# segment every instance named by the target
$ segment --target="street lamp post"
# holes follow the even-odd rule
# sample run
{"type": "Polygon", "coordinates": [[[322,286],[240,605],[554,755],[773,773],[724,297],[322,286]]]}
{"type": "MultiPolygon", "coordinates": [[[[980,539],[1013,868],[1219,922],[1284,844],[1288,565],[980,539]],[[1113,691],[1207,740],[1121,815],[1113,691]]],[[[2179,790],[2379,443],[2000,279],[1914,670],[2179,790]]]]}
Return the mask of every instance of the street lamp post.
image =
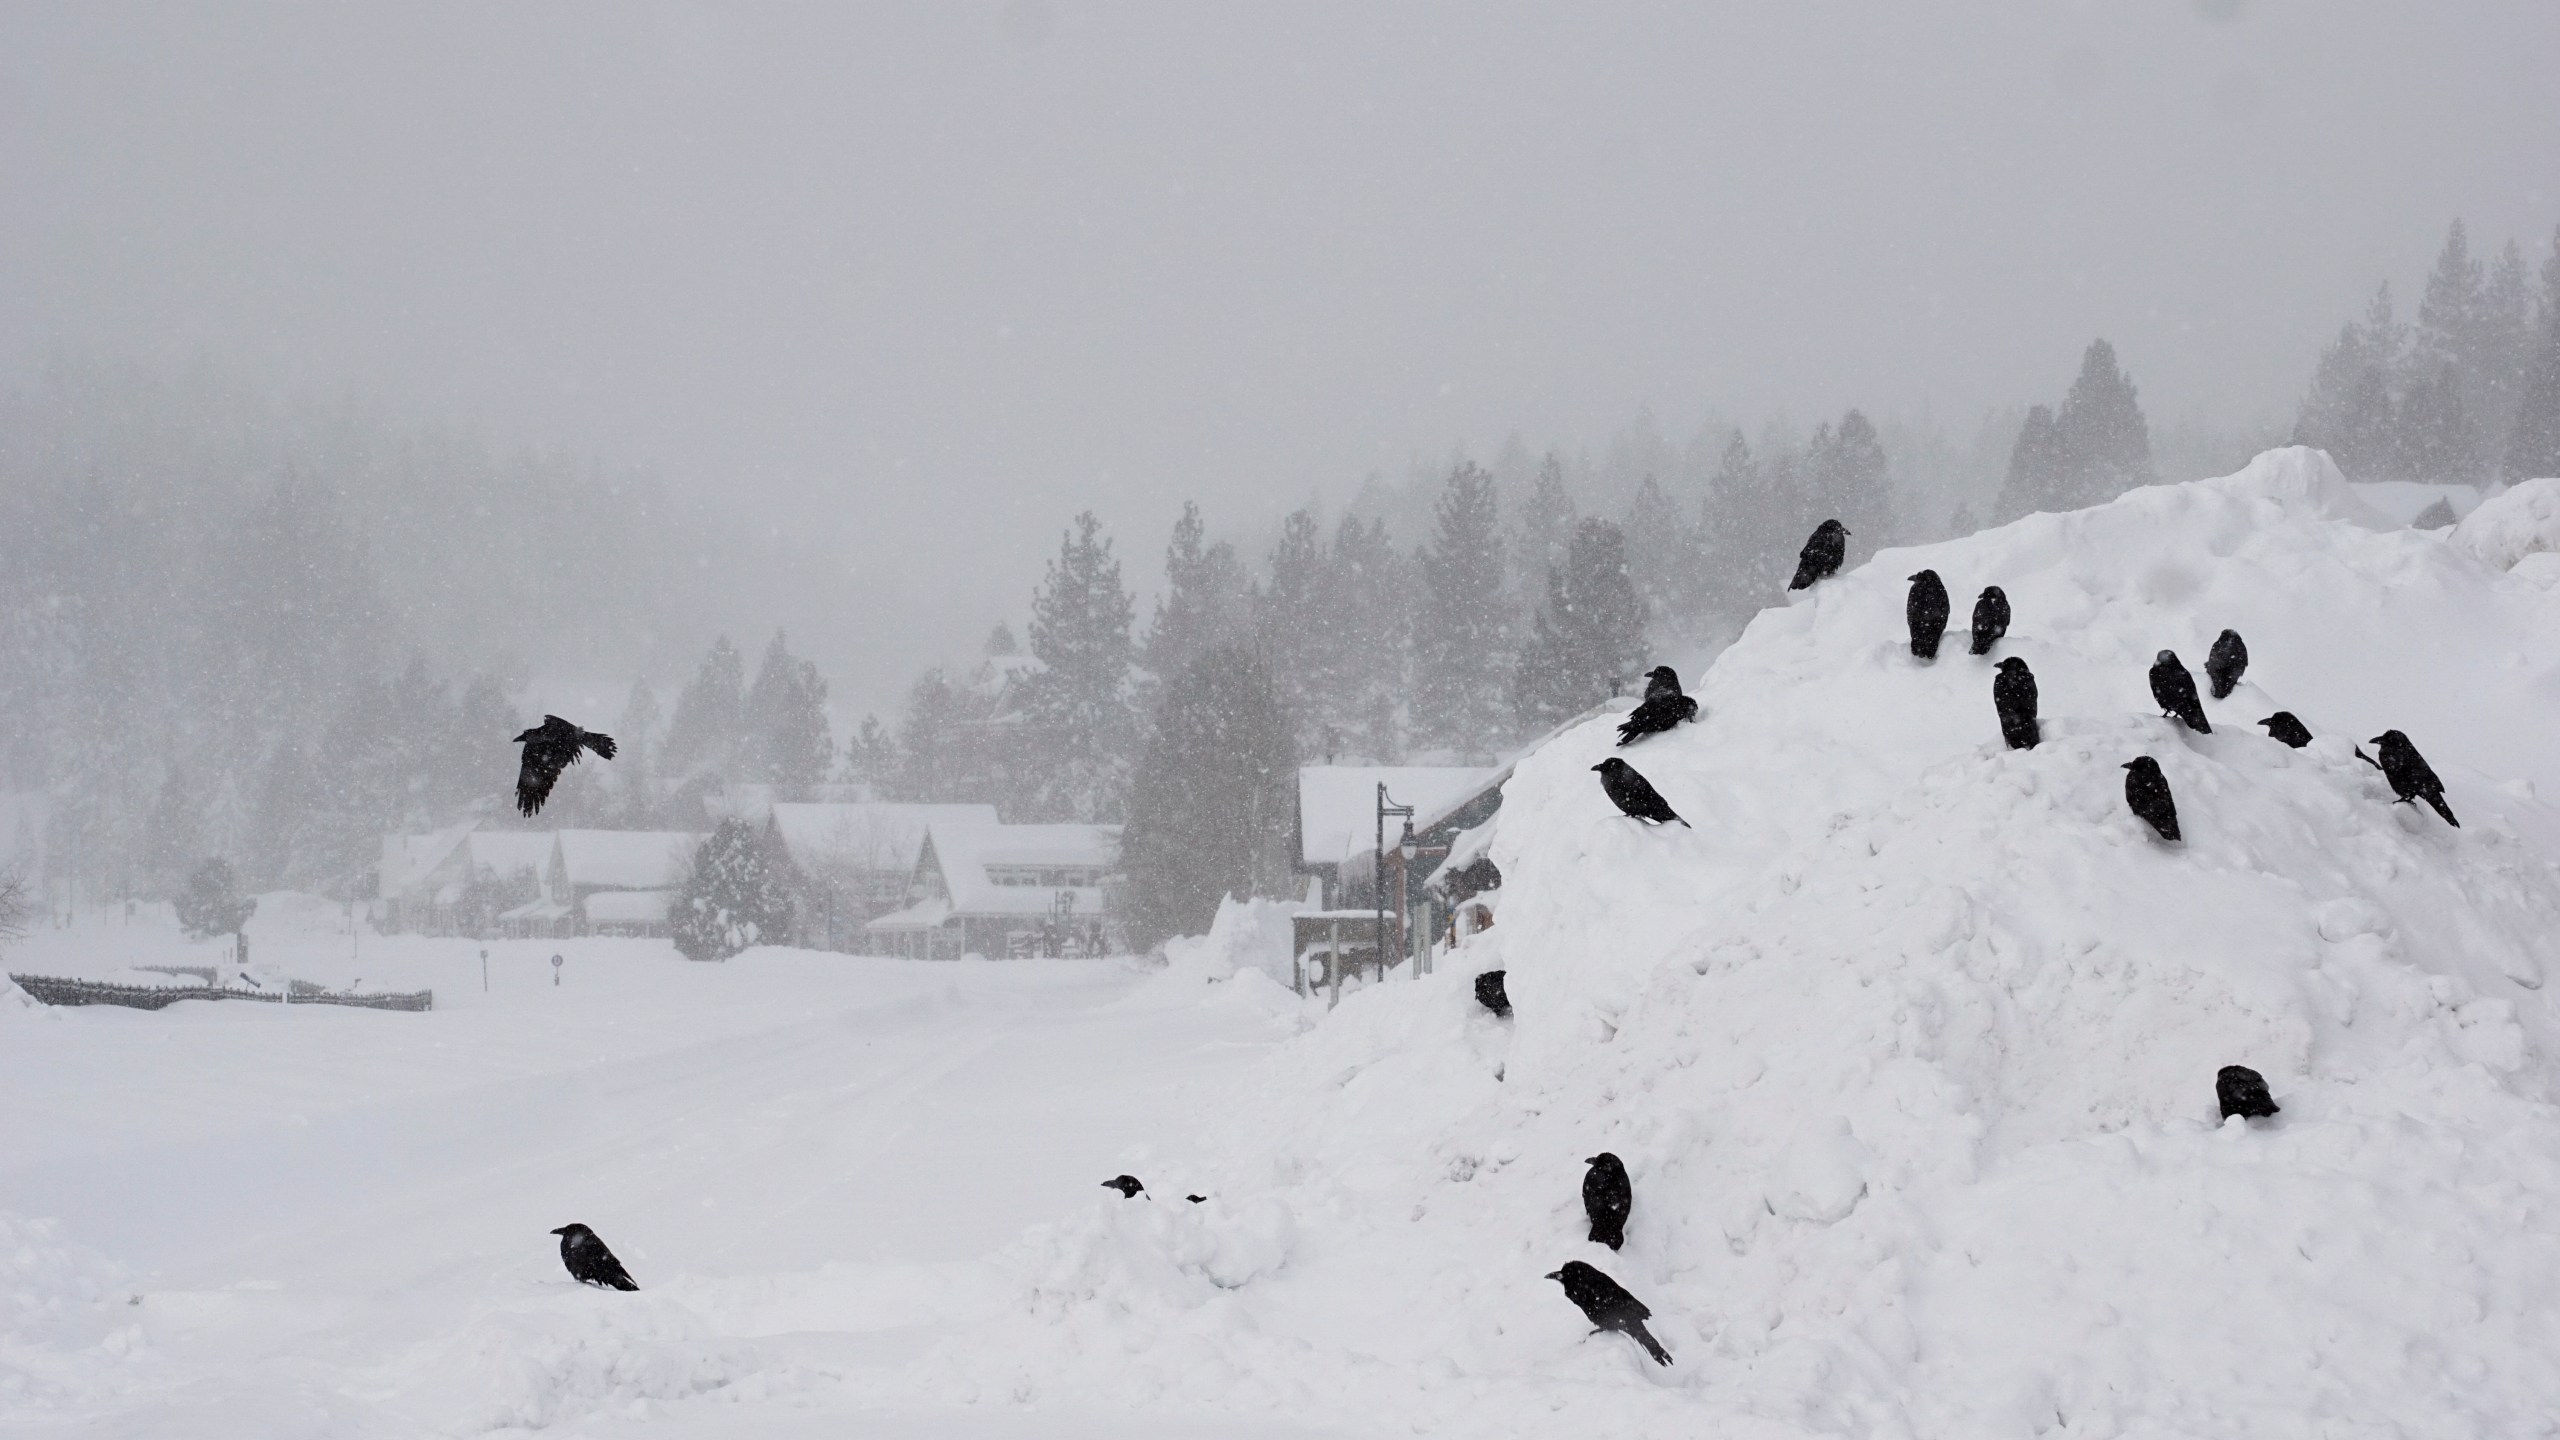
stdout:
{"type": "MultiPolygon", "coordinates": [[[[1375,824],[1375,847],[1373,851],[1373,880],[1375,963],[1379,979],[1383,980],[1387,964],[1385,933],[1386,897],[1384,867],[1385,852],[1384,823],[1391,814],[1404,820],[1405,841],[1411,840],[1411,822],[1416,813],[1415,807],[1392,803],[1385,782],[1379,782],[1376,787],[1375,824]]],[[[1403,908],[1401,895],[1397,909],[1401,915],[1403,908]]],[[[1400,864],[1399,881],[1405,879],[1400,864]]]]}

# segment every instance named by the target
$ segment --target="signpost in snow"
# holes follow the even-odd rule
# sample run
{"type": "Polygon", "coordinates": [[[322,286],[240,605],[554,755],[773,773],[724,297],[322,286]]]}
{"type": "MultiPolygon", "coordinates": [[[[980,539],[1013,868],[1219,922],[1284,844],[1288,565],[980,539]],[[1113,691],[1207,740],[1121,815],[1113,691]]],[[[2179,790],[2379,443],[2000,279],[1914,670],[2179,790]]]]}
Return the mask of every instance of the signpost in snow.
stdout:
{"type": "Polygon", "coordinates": [[[559,987],[561,982],[560,975],[561,970],[564,965],[564,957],[556,952],[551,958],[550,962],[555,971],[555,988],[559,987]]]}
{"type": "Polygon", "coordinates": [[[489,991],[488,950],[484,946],[479,952],[483,973],[483,982],[484,994],[489,991]]]}

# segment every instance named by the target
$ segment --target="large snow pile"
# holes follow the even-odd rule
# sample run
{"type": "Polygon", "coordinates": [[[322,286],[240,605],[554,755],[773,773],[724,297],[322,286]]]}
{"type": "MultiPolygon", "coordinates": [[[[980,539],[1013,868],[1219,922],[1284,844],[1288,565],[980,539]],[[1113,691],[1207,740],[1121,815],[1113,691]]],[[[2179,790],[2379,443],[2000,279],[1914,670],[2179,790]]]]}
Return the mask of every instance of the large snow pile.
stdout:
{"type": "Polygon", "coordinates": [[[1701,722],[1624,752],[1697,827],[1651,829],[1617,816],[1588,772],[1615,740],[1605,721],[1566,733],[1518,766],[1493,846],[1507,883],[1501,920],[1434,976],[1356,994],[1235,1098],[1227,1152],[1196,1163],[1221,1213],[1117,1199],[1025,1240],[1021,1317],[942,1360],[990,1400],[1073,1399],[1288,1413],[1353,1428],[1480,1434],[1956,1435],[2551,1434],[2560,1404],[2560,1060],[2545,982],[2560,961],[2560,826],[2533,795],[2560,780],[2560,618],[2551,592],[2437,533],[2380,528],[2320,453],[2289,449],[2223,479],[2141,490],[2106,506],[1895,552],[1758,617],[1700,683],[1701,722]],[[1926,565],[1944,576],[1961,621],[1980,586],[2003,585],[2017,620],[1994,656],[1914,660],[1903,637],[1905,578],[1926,565]],[[2201,736],[2157,716],[2145,669],[2163,647],[2195,667],[2226,625],[2247,637],[2254,665],[2201,736]],[[1589,1329],[1544,1272],[1589,1259],[1650,1303],[1674,1368],[1589,1329]],[[2459,830],[2393,796],[2351,746],[2391,726],[2406,730],[2444,778],[2459,830]],[[1583,1240],[1581,1161],[1604,1148],[1627,1161],[1636,1203],[1622,1253],[1583,1240]],[[1988,695],[1994,662],[2023,656],[2041,681],[2044,744],[2003,750],[1988,695]],[[2123,806],[2121,761],[2156,756],[2175,791],[2186,842],[2163,846],[2123,806]],[[2214,1072],[2236,1062],[2262,1070],[2285,1111],[2271,1122],[2218,1124],[2214,1072]],[[1499,1022],[1472,1005],[1471,974],[1506,967],[1515,1018],[1499,1022]],[[2320,737],[2300,752],[2268,740],[2253,723],[2281,707],[2320,737]]]}
{"type": "Polygon", "coordinates": [[[147,1354],[121,1270],[105,1258],[63,1238],[58,1223],[0,1211],[0,1410],[41,1400],[56,1401],[112,1388],[127,1367],[143,1362],[147,1354]]]}
{"type": "Polygon", "coordinates": [[[2455,542],[2499,570],[2514,570],[2530,556],[2560,553],[2560,478],[2542,478],[2518,484],[2480,505],[2453,530],[2455,542]]]}
{"type": "Polygon", "coordinates": [[[1164,950],[1169,974],[1212,982],[1228,979],[1240,970],[1257,971],[1280,985],[1290,985],[1293,978],[1294,935],[1293,916],[1304,907],[1287,901],[1223,898],[1206,935],[1178,937],[1167,941],[1164,950]]]}

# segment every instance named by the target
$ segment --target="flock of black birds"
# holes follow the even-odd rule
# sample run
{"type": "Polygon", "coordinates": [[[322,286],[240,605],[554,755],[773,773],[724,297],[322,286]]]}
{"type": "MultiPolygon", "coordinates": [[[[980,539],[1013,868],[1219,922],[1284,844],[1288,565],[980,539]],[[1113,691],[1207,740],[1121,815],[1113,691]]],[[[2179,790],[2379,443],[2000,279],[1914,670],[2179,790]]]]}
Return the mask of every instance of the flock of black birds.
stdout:
{"type": "MultiPolygon", "coordinates": [[[[1605,1272],[1576,1259],[1549,1273],[1595,1328],[1633,1338],[1659,1364],[1669,1366],[1673,1358],[1646,1327],[1650,1309],[1605,1272]]],[[[536,815],[563,770],[588,750],[609,761],[616,754],[613,739],[547,714],[543,724],[515,737],[524,746],[517,789],[520,812],[536,815]]],[[[1620,1157],[1604,1151],[1588,1158],[1582,1193],[1591,1242],[1620,1250],[1633,1203],[1632,1181],[1620,1157]]],[[[1994,708],[2006,747],[2031,750],[2041,742],[2036,679],[2024,660],[2011,655],[1998,662],[1991,687],[1994,708]]],[[[2442,783],[2404,733],[2395,729],[2374,738],[2380,759],[2355,752],[2382,771],[2400,803],[2425,800],[2448,824],[2459,826],[2444,798],[2442,783]]],[[[1671,666],[1649,671],[1645,696],[1618,728],[1620,748],[1695,720],[1699,711],[1671,666]]],[[[2158,760],[2146,755],[2124,763],[2127,807],[2169,843],[2182,839],[2174,799],[2158,760]]],[[[1934,662],[1952,611],[1948,590],[1934,569],[1910,575],[1906,614],[1911,652],[1934,662]]],[[[1651,824],[1688,824],[1638,771],[1614,755],[1593,766],[1608,799],[1625,815],[1651,824]]],[[[573,1223],[558,1229],[564,1266],[581,1283],[627,1292],[639,1287],[591,1228],[573,1223]]],[[[2212,733],[2193,678],[2173,651],[2163,649],[2149,671],[2150,690],[2163,713],[2201,734],[2212,733]]],[[[2234,1064],[2216,1075],[2217,1102],[2223,1118],[2264,1119],[2280,1113],[2260,1073],[2234,1064]]],[[[1849,532],[1836,520],[1825,520],[1804,545],[1790,590],[1806,589],[1840,571],[1849,532]]],[[[2228,698],[2248,667],[2247,647],[2238,632],[2225,628],[2210,647],[2205,670],[2213,698],[2228,698]]],[[[2007,633],[2012,606],[1996,584],[1982,590],[1972,610],[1969,654],[1986,656],[2007,633]]],[[[1498,1018],[1512,1014],[1502,969],[1475,976],[1475,1000],[1498,1018]]],[[[2280,743],[2300,749],[2314,737],[2290,711],[2279,711],[2259,723],[2280,743]]],[[[1124,1173],[1101,1183],[1129,1200],[1147,1194],[1139,1178],[1124,1173]]],[[[1209,1197],[1190,1193],[1186,1201],[1203,1204],[1209,1197]]]]}
{"type": "MultiPolygon", "coordinates": [[[[2424,800],[2450,825],[2460,826],[2445,799],[2442,782],[2404,733],[2395,729],[2373,738],[2380,758],[2354,752],[2382,771],[2401,804],[2424,800]]],[[[2003,741],[2011,749],[2033,749],[2041,742],[2036,678],[2022,657],[2000,659],[1993,678],[1992,700],[2003,741]]],[[[1645,697],[1618,727],[1620,748],[1697,718],[1697,702],[1683,693],[1676,673],[1667,665],[1649,672],[1645,697]]],[[[1934,662],[1952,612],[1949,591],[1934,569],[1910,575],[1905,617],[1913,656],[1934,662]]],[[[2168,843],[2182,840],[2175,804],[2166,776],[2155,757],[2143,756],[2124,763],[2127,808],[2168,843]]],[[[1691,828],[1641,773],[1614,755],[1593,766],[1606,797],[1625,815],[1654,825],[1675,823],[1691,828]]],[[[2202,735],[2213,731],[2193,676],[2172,649],[2158,652],[2148,674],[2151,693],[2164,714],[2202,735]]],[[[1825,520],[1805,542],[1790,589],[1800,591],[1836,574],[1844,562],[1847,530],[1836,520],[1825,520]]],[[[2221,700],[2233,693],[2249,664],[2248,646],[2236,630],[2224,629],[2210,646],[2205,669],[2211,696],[2221,700]]],[[[2007,595],[1996,584],[1981,591],[1972,612],[1970,655],[1985,656],[2005,637],[2013,614],[2007,595]]],[[[2258,723],[2278,742],[2299,749],[2313,739],[2307,727],[2289,711],[2279,711],[2258,723]]]]}

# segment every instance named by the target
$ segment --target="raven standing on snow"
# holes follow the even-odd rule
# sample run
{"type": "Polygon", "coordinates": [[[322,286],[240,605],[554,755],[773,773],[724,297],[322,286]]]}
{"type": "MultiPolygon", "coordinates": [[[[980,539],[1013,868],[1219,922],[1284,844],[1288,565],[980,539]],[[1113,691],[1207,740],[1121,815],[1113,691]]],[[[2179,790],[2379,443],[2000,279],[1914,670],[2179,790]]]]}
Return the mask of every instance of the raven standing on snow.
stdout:
{"type": "Polygon", "coordinates": [[[2231,1065],[2219,1069],[2216,1085],[2218,1101],[2222,1117],[2226,1120],[2236,1115],[2250,1119],[2270,1118],[2279,1113],[2280,1108],[2272,1099],[2262,1076],[2250,1067],[2231,1065]]]}
{"type": "Polygon", "coordinates": [[[1497,969],[1480,973],[1473,982],[1475,998],[1481,1006],[1499,1018],[1509,1017],[1512,1008],[1507,996],[1506,970],[1497,969]]]}
{"type": "Polygon", "coordinates": [[[639,1288],[616,1257],[592,1229],[581,1223],[574,1223],[549,1232],[561,1237],[561,1258],[569,1273],[581,1283],[622,1291],[635,1291],[639,1288]]]}
{"type": "Polygon", "coordinates": [[[1660,1365],[1672,1365],[1671,1355],[1652,1336],[1644,1323],[1652,1314],[1644,1304],[1597,1268],[1579,1260],[1567,1262],[1561,1269],[1544,1277],[1559,1281],[1569,1299],[1579,1307],[1596,1329],[1621,1332],[1637,1340],[1660,1365]]]}
{"type": "Polygon", "coordinates": [[[2010,749],[2032,749],[2039,743],[2038,690],[2035,678],[2023,658],[2011,656],[1999,662],[1992,688],[1992,695],[2004,740],[2010,749]]]}
{"type": "Polygon", "coordinates": [[[537,814],[563,770],[579,759],[582,748],[592,750],[603,759],[611,760],[616,754],[615,742],[607,735],[586,731],[556,715],[546,715],[543,725],[521,732],[514,740],[524,746],[516,792],[520,811],[526,818],[537,814]]]}
{"type": "Polygon", "coordinates": [[[1934,660],[1948,622],[1951,607],[1948,592],[1935,570],[1925,569],[1909,577],[1911,583],[1906,602],[1906,613],[1912,653],[1923,660],[1934,660]]]}
{"type": "Polygon", "coordinates": [[[1614,1251],[1623,1247],[1624,1229],[1632,1204],[1631,1182],[1623,1164],[1614,1153],[1603,1152],[1589,1158],[1586,1163],[1589,1167],[1582,1184],[1582,1197],[1590,1225],[1589,1238],[1593,1243],[1605,1244],[1614,1251]]]}
{"type": "Polygon", "coordinates": [[[1664,732],[1696,717],[1697,702],[1683,693],[1676,673],[1670,666],[1660,666],[1649,672],[1647,689],[1643,702],[1617,727],[1622,747],[1645,735],[1664,732]]]}
{"type": "Polygon", "coordinates": [[[2236,630],[2225,628],[2210,647],[2206,668],[2212,696],[2218,699],[2227,697],[2236,686],[2248,665],[2247,647],[2236,630]]]}
{"type": "Polygon", "coordinates": [[[1144,1186],[1135,1176],[1123,1174],[1102,1183],[1102,1187],[1115,1189],[1126,1198],[1134,1198],[1144,1192],[1144,1186]]]}
{"type": "Polygon", "coordinates": [[[2179,720],[2198,733],[2211,733],[2211,726],[2203,710],[2191,675],[2173,651],[2159,651],[2149,672],[2149,681],[2155,700],[2166,714],[2179,720]]]}
{"type": "Polygon", "coordinates": [[[1600,773],[1602,785],[1608,797],[1625,815],[1657,824],[1676,822],[1687,828],[1688,823],[1676,813],[1641,774],[1621,759],[1612,757],[1590,768],[1600,773]]]}
{"type": "Polygon", "coordinates": [[[2004,591],[1999,586],[1989,586],[1982,591],[1972,612],[1970,654],[1985,655],[2005,634],[2011,619],[2010,605],[2004,591]]]}
{"type": "Polygon", "coordinates": [[[2257,723],[2267,730],[2271,738],[2292,748],[2303,748],[2314,738],[2305,725],[2289,711],[2279,711],[2257,723]]]}
{"type": "Polygon", "coordinates": [[[2165,841],[2178,842],[2181,836],[2172,795],[2158,761],[2145,755],[2121,766],[2128,772],[2125,788],[2127,804],[2134,814],[2152,826],[2165,841]]]}
{"type": "Polygon", "coordinates": [[[2377,762],[2401,804],[2423,799],[2449,824],[2459,829],[2459,824],[2445,800],[2442,782],[2404,733],[2394,729],[2373,738],[2381,756],[2377,762]]]}
{"type": "Polygon", "coordinates": [[[1845,558],[1845,542],[1849,533],[1837,519],[1823,521],[1811,535],[1800,552],[1799,565],[1789,586],[1789,590],[1802,590],[1837,573],[1845,558]]]}

